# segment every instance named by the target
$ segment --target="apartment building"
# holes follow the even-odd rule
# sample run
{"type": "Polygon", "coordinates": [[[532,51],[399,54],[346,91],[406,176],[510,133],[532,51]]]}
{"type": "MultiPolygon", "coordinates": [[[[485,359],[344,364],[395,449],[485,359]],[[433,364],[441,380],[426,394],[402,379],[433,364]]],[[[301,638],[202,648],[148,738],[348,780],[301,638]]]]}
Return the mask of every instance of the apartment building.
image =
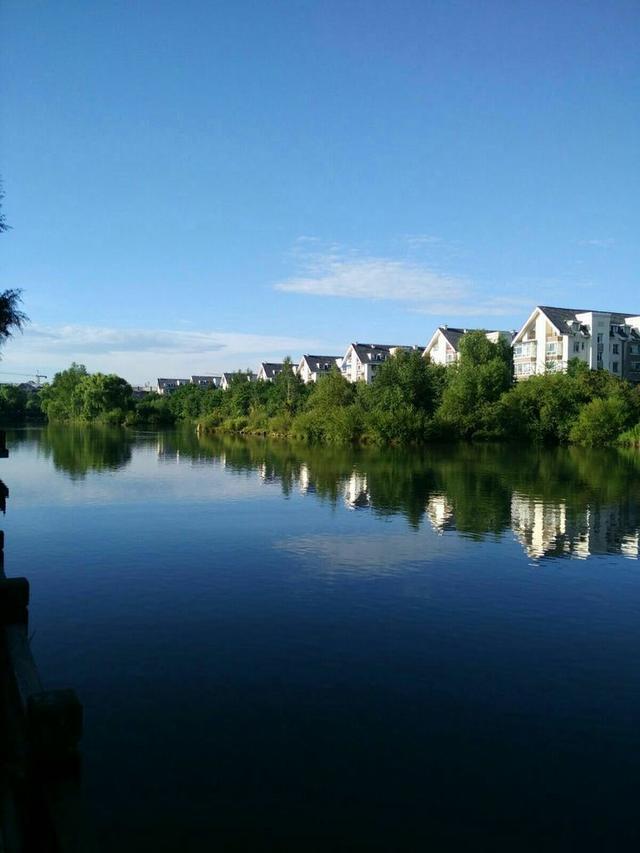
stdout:
{"type": "Polygon", "coordinates": [[[570,359],[576,358],[585,363],[592,369],[605,369],[616,375],[635,383],[640,382],[640,316],[624,313],[537,306],[513,340],[514,373],[517,380],[525,379],[534,374],[565,371],[570,359]]]}
{"type": "Polygon", "coordinates": [[[361,343],[350,344],[342,360],[340,368],[343,376],[350,382],[364,381],[368,384],[372,382],[378,369],[386,360],[399,351],[417,351],[423,348],[416,346],[385,345],[361,343]]]}

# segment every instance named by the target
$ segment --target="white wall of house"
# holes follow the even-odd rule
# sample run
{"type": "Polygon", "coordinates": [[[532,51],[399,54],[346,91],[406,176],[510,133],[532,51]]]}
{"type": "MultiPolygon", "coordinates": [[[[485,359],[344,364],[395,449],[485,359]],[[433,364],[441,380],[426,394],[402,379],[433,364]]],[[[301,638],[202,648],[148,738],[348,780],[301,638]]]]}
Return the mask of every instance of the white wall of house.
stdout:
{"type": "Polygon", "coordinates": [[[320,376],[327,375],[334,363],[340,369],[342,362],[342,358],[334,358],[327,361],[322,361],[322,365],[319,369],[314,362],[309,363],[308,358],[302,357],[295,371],[302,381],[306,384],[317,382],[320,376]],[[328,370],[323,366],[329,364],[328,370]]]}
{"type": "Polygon", "coordinates": [[[358,381],[361,368],[359,359],[352,344],[350,345],[342,360],[341,368],[342,374],[349,382],[354,382],[358,381]]]}
{"type": "Polygon", "coordinates": [[[423,356],[429,357],[432,363],[446,366],[456,362],[459,358],[459,354],[446,338],[441,329],[438,329],[423,352],[423,356]]]}

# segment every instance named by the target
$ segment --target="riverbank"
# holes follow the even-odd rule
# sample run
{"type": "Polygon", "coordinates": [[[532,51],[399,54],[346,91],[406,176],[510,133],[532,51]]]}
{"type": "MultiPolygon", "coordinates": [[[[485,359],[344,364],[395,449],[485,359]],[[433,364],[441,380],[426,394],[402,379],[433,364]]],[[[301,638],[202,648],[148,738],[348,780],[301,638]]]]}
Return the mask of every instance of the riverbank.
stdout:
{"type": "Polygon", "coordinates": [[[247,381],[247,374],[236,373],[226,390],[187,384],[166,395],[150,394],[135,400],[132,389],[121,377],[87,373],[83,365],[74,365],[54,377],[37,395],[39,410],[50,422],[114,424],[140,428],[168,427],[181,422],[196,424],[197,431],[276,436],[327,445],[372,444],[380,446],[412,446],[447,441],[499,441],[526,444],[577,444],[591,447],[612,445],[619,441],[637,447],[640,428],[640,389],[604,370],[590,371],[584,363],[571,361],[567,372],[536,375],[514,384],[510,347],[489,342],[481,333],[470,333],[462,338],[460,362],[448,367],[433,364],[416,352],[400,352],[379,365],[373,382],[348,382],[337,369],[313,383],[305,385],[288,362],[273,381],[247,381]]]}

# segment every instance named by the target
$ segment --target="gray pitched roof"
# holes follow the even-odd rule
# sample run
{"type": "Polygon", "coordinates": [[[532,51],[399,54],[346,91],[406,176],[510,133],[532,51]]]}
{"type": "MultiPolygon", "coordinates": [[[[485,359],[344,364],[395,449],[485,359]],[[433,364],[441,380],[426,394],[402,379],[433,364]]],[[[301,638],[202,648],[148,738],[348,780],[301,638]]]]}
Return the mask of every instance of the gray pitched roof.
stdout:
{"type": "Polygon", "coordinates": [[[564,334],[569,333],[569,328],[568,323],[577,320],[577,315],[595,311],[595,313],[606,313],[610,314],[612,323],[621,325],[625,323],[626,317],[638,316],[632,312],[627,313],[613,312],[598,312],[593,309],[569,309],[550,306],[538,306],[539,309],[544,312],[550,321],[564,334]]]}
{"type": "MultiPolygon", "coordinates": [[[[391,350],[395,348],[411,349],[412,347],[405,345],[394,344],[388,345],[361,343],[356,342],[351,344],[362,363],[378,360],[383,360],[390,355],[391,350]],[[380,355],[380,359],[375,357],[380,355]]],[[[414,348],[421,351],[424,347],[416,347],[414,348]]]]}
{"type": "Polygon", "coordinates": [[[311,371],[323,370],[327,370],[336,365],[336,362],[341,356],[329,355],[319,355],[305,354],[301,358],[306,361],[307,365],[311,371]]]}
{"type": "Polygon", "coordinates": [[[502,330],[481,329],[459,328],[446,326],[439,326],[439,330],[456,352],[459,350],[459,342],[463,335],[472,332],[480,331],[485,335],[498,333],[502,330]]]}
{"type": "Polygon", "coordinates": [[[229,372],[222,372],[222,378],[229,384],[233,379],[238,377],[238,376],[246,378],[247,381],[255,381],[256,377],[256,373],[243,371],[239,371],[229,372]]]}
{"type": "Polygon", "coordinates": [[[439,327],[440,331],[450,345],[457,351],[460,339],[468,330],[467,329],[447,327],[439,327]]]}
{"type": "Polygon", "coordinates": [[[264,371],[266,377],[269,379],[276,378],[274,377],[283,370],[284,364],[282,363],[272,363],[262,362],[261,367],[264,371]]]}

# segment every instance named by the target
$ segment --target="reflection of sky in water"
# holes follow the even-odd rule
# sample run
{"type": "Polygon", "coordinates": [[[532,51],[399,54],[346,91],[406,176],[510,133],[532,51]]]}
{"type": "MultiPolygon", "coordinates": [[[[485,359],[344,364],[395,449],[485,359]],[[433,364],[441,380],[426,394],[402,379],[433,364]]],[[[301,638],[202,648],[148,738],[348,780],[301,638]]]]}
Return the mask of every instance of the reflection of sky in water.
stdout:
{"type": "Polygon", "coordinates": [[[103,504],[151,502],[169,503],[175,501],[217,501],[266,496],[259,480],[252,471],[236,472],[233,477],[226,475],[220,460],[209,459],[196,461],[187,456],[168,459],[159,457],[157,449],[150,447],[135,448],[129,465],[115,470],[89,471],[81,478],[73,479],[54,469],[52,460],[18,446],[11,454],[2,470],[5,481],[13,480],[12,499],[15,506],[37,506],[50,501],[56,504],[103,504]],[[48,492],[43,488],[43,481],[55,482],[55,489],[48,492]]]}
{"type": "Polygon", "coordinates": [[[446,543],[437,537],[427,527],[417,532],[402,531],[362,535],[346,534],[339,536],[320,534],[286,538],[274,543],[274,548],[289,553],[307,565],[312,564],[327,572],[338,571],[353,572],[374,577],[399,570],[408,571],[418,569],[426,563],[436,560],[442,561],[454,557],[464,551],[464,544],[455,540],[446,543]]]}

